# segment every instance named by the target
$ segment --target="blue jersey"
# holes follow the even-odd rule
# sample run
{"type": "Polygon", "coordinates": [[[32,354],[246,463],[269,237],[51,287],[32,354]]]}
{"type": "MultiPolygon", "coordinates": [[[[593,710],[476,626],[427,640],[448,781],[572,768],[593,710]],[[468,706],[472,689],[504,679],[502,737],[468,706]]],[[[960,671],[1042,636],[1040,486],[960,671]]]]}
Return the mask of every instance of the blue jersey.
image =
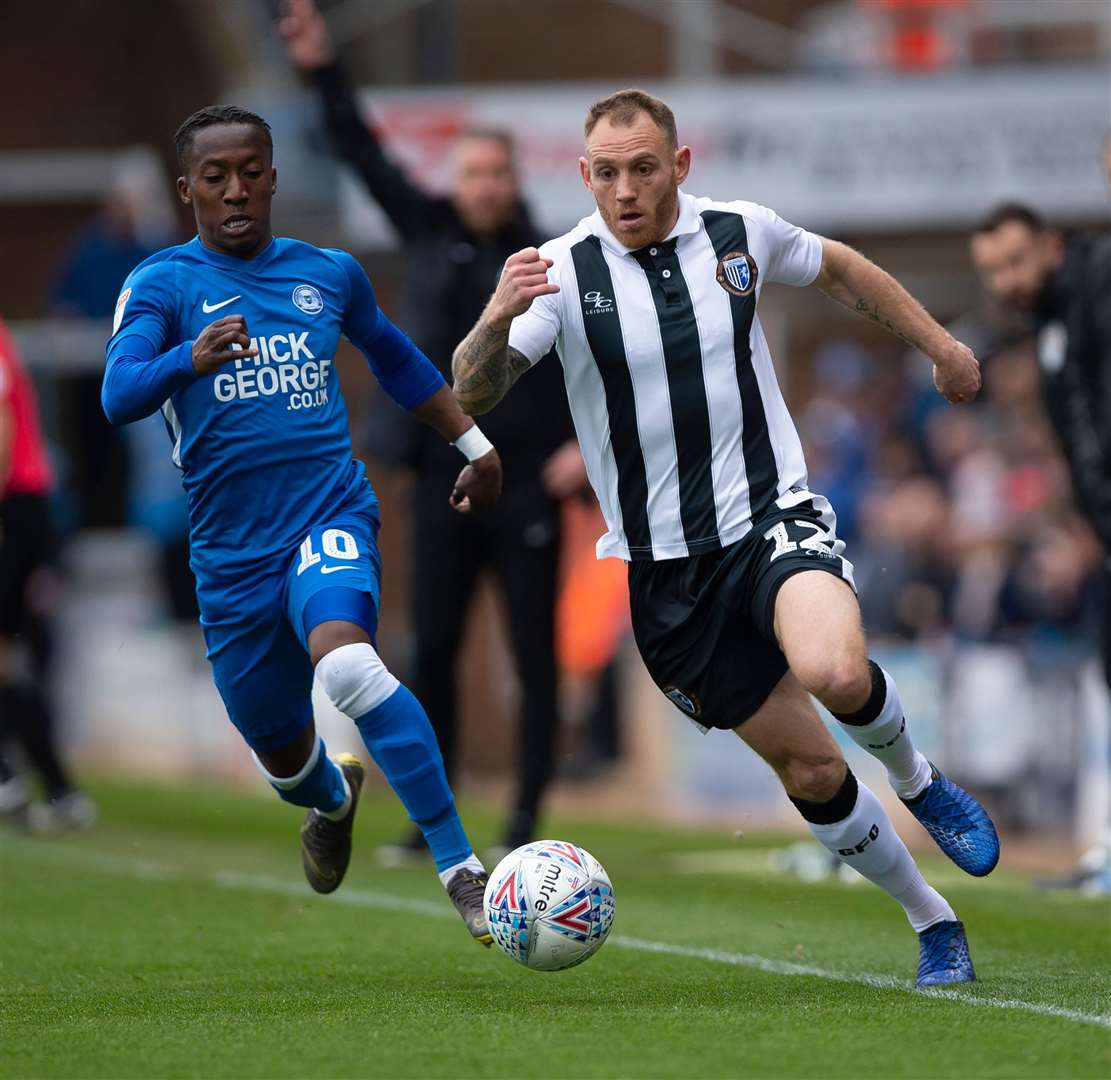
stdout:
{"type": "Polygon", "coordinates": [[[383,388],[404,408],[416,408],[445,384],[437,369],[379,310],[366,272],[350,254],[278,237],[250,261],[211,251],[197,239],[150,256],[129,275],[118,301],[102,391],[104,410],[113,423],[126,423],[162,410],[188,498],[192,565],[201,580],[217,581],[276,558],[287,559],[315,524],[345,512],[376,512],[376,499],[361,464],[353,459],[346,410],[332,360],[342,333],[361,349],[383,388]],[[197,376],[192,367],[192,345],[205,326],[228,314],[242,314],[259,356],[231,361],[212,374],[197,376]]]}

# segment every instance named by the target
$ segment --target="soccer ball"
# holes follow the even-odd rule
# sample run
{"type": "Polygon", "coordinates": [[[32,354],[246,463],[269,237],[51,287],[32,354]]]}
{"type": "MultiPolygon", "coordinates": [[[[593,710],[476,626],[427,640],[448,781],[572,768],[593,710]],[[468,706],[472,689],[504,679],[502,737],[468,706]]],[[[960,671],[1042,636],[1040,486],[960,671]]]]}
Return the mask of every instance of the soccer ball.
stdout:
{"type": "Polygon", "coordinates": [[[556,971],[577,965],[596,953],[609,935],[614,915],[614,893],[608,876],[601,864],[582,848],[564,841],[543,840],[521,846],[501,860],[490,876],[484,897],[487,920],[494,941],[509,956],[533,970],[556,971]]]}

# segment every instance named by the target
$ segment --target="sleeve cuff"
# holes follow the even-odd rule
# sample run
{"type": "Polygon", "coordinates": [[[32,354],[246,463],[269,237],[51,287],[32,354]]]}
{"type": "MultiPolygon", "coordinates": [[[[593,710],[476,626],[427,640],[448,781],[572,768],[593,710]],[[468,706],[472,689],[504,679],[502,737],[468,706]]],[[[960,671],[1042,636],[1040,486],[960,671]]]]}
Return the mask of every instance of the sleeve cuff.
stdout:
{"type": "Polygon", "coordinates": [[[820,273],[823,256],[823,247],[821,237],[814,233],[804,231],[804,235],[809,246],[809,263],[805,280],[801,282],[801,286],[807,286],[813,283],[820,273]]]}

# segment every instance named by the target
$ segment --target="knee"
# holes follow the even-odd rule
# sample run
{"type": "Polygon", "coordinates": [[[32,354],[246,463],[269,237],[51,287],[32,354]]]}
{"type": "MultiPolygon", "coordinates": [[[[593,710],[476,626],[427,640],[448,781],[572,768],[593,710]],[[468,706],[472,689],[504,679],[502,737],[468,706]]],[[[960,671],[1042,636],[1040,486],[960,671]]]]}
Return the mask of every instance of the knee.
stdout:
{"type": "Polygon", "coordinates": [[[353,719],[363,716],[386,701],[398,689],[399,681],[388,670],[372,646],[366,642],[344,645],[325,654],[316,665],[316,675],[325,693],[339,711],[353,719]]]}
{"type": "Polygon", "coordinates": [[[827,802],[835,796],[845,781],[846,765],[840,752],[811,757],[794,759],[778,770],[786,792],[794,798],[819,803],[827,802]]]}
{"type": "Polygon", "coordinates": [[[865,656],[847,652],[831,654],[801,673],[796,673],[807,690],[820,700],[831,712],[838,713],[854,712],[862,707],[868,699],[871,691],[871,675],[865,656]]]}

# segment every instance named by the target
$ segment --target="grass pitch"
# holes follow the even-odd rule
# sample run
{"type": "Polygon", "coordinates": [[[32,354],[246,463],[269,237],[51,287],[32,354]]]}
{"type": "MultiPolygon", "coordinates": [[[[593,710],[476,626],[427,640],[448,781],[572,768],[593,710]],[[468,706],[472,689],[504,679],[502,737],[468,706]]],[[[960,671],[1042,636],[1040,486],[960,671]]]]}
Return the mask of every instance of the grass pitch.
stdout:
{"type": "MultiPolygon", "coordinates": [[[[54,839],[0,835],[0,1074],[4,1077],[494,1077],[1105,1077],[1111,1074],[1111,907],[1107,902],[1032,891],[1026,879],[1002,873],[974,882],[937,857],[924,867],[967,923],[980,983],[925,995],[911,991],[917,943],[897,906],[868,885],[806,884],[768,870],[767,842],[736,844],[727,834],[553,821],[547,833],[583,844],[607,865],[618,900],[614,934],[594,960],[562,974],[535,974],[471,942],[430,869],[382,870],[373,865],[372,848],[402,831],[402,812],[388,796],[372,795],[361,804],[353,869],[333,897],[313,896],[301,880],[297,844],[299,813],[276,802],[209,788],[164,789],[106,781],[93,787],[104,822],[91,832],[54,839]]],[[[464,808],[473,836],[493,836],[493,820],[476,808],[464,808]]]]}

